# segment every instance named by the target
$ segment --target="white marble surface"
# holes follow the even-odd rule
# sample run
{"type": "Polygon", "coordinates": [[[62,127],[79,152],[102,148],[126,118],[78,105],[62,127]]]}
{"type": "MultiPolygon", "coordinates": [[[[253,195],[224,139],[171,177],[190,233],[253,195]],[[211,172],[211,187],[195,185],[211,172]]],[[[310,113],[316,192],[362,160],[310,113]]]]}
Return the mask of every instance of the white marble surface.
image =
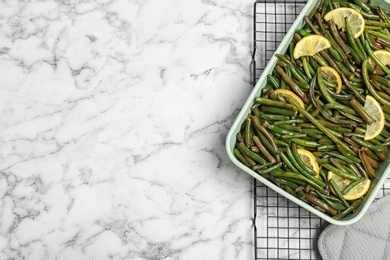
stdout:
{"type": "Polygon", "coordinates": [[[253,258],[251,179],[233,166],[226,154],[224,142],[228,130],[251,89],[249,69],[251,50],[253,0],[222,0],[164,1],[153,0],[101,1],[96,2],[64,0],[32,3],[28,1],[5,1],[0,6],[0,259],[149,259],[246,259],[253,258]]]}

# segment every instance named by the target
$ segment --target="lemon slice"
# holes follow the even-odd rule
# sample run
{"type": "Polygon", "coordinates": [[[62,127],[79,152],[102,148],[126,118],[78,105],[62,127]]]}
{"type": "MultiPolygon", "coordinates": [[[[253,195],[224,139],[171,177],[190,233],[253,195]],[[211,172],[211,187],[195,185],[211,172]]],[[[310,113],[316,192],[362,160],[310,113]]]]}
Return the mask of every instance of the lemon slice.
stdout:
{"type": "Polygon", "coordinates": [[[366,131],[365,133],[364,140],[371,140],[375,138],[381,133],[384,128],[385,123],[385,119],[384,114],[380,105],[372,96],[368,95],[366,97],[366,101],[364,105],[364,109],[375,121],[374,123],[367,125],[366,131]]]}
{"type": "Polygon", "coordinates": [[[327,49],[331,47],[331,45],[329,41],[325,37],[318,35],[311,35],[304,37],[299,41],[297,43],[294,49],[293,54],[294,59],[297,59],[302,56],[312,56],[321,51],[325,49],[327,49]]]}
{"type": "MultiPolygon", "coordinates": [[[[374,54],[378,59],[378,60],[386,66],[390,65],[390,52],[385,50],[377,50],[373,52],[374,54]]],[[[372,67],[376,68],[377,66],[375,62],[370,58],[369,57],[369,61],[372,67]]]]}
{"type": "Polygon", "coordinates": [[[377,50],[373,52],[375,56],[379,59],[380,62],[387,66],[388,65],[390,64],[390,52],[385,50],[377,50]]]}
{"type": "Polygon", "coordinates": [[[304,149],[297,149],[297,151],[301,159],[305,164],[311,168],[317,173],[315,177],[318,178],[319,176],[320,169],[316,159],[314,155],[309,151],[304,149]]]}
{"type": "MultiPolygon", "coordinates": [[[[344,199],[347,200],[355,200],[361,197],[366,194],[370,187],[371,182],[369,179],[365,179],[350,190],[347,194],[343,195],[344,199]]],[[[349,184],[353,182],[353,181],[342,177],[330,171],[329,171],[327,176],[328,180],[333,179],[340,190],[341,191],[343,191],[349,184]]],[[[335,194],[335,193],[331,187],[331,191],[335,194]]]]}
{"type": "Polygon", "coordinates": [[[322,72],[324,72],[328,77],[328,82],[336,84],[336,93],[340,93],[342,89],[342,82],[341,78],[339,74],[334,68],[327,66],[322,66],[321,68],[322,72]]]}
{"type": "Polygon", "coordinates": [[[350,26],[355,39],[359,37],[363,33],[365,26],[365,22],[363,16],[358,12],[353,9],[349,8],[336,8],[325,15],[324,18],[326,21],[333,20],[340,30],[340,28],[346,28],[345,21],[346,16],[347,18],[350,26]]]}
{"type": "Polygon", "coordinates": [[[305,108],[305,106],[302,100],[293,92],[289,90],[283,89],[278,89],[274,91],[273,90],[272,94],[278,97],[282,97],[283,98],[288,97],[293,99],[300,104],[301,107],[305,108]]]}

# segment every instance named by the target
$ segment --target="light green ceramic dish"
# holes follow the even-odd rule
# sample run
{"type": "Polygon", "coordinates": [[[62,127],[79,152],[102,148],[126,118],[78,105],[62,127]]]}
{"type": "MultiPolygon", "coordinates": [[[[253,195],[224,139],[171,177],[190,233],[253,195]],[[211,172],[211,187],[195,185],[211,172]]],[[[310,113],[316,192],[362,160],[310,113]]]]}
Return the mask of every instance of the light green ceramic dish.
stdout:
{"type": "MultiPolygon", "coordinates": [[[[261,76],[236,119],[231,128],[227,136],[226,143],[227,152],[229,157],[235,165],[267,186],[290,200],[330,223],[338,225],[349,225],[354,223],[360,219],[365,213],[375,198],[377,193],[384,183],[390,171],[390,160],[388,155],[386,161],[382,162],[380,166],[376,171],[377,177],[372,182],[371,187],[363,202],[353,214],[350,214],[340,220],[336,220],[329,216],[319,211],[305,202],[293,196],[266,179],[261,176],[244,165],[234,156],[233,151],[236,141],[236,134],[238,133],[241,126],[250,112],[250,108],[253,104],[254,98],[259,95],[261,90],[266,84],[267,80],[266,76],[272,72],[277,62],[277,57],[273,56],[261,76]]],[[[312,10],[314,10],[318,2],[315,0],[309,0],[300,14],[295,21],[279,46],[275,53],[285,53],[292,38],[295,31],[302,28],[304,24],[304,16],[310,14],[312,10]]]]}

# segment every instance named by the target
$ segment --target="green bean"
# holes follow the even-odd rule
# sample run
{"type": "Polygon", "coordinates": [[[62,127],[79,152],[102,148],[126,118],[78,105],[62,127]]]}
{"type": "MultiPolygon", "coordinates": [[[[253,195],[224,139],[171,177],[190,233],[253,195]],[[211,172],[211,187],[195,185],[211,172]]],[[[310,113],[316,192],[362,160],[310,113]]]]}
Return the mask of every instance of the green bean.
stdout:
{"type": "Polygon", "coordinates": [[[316,54],[319,56],[321,55],[328,63],[331,67],[335,69],[339,74],[340,72],[340,70],[337,64],[338,63],[340,62],[335,61],[327,52],[327,50],[323,50],[316,54]]]}
{"type": "Polygon", "coordinates": [[[275,162],[271,163],[268,163],[261,165],[258,164],[252,167],[252,170],[257,171],[257,170],[261,170],[267,168],[276,164],[275,162]]]}
{"type": "Polygon", "coordinates": [[[365,23],[365,25],[372,26],[376,26],[386,28],[390,28],[390,23],[388,23],[380,21],[368,20],[366,18],[365,23]]]}
{"type": "Polygon", "coordinates": [[[269,133],[261,126],[259,121],[258,118],[252,115],[248,115],[251,120],[257,135],[260,139],[264,145],[273,155],[277,155],[278,153],[277,146],[276,148],[275,142],[274,144],[273,138],[268,136],[269,133]],[[269,138],[270,140],[271,138],[272,142],[268,140],[269,138]]]}
{"type": "Polygon", "coordinates": [[[355,88],[343,73],[340,74],[340,75],[343,81],[347,87],[349,89],[359,102],[364,103],[365,101],[365,99],[355,88]]]}
{"type": "Polygon", "coordinates": [[[362,176],[361,172],[359,171],[357,167],[353,164],[347,164],[347,166],[350,170],[354,172],[354,174],[360,177],[362,176]]]}
{"type": "Polygon", "coordinates": [[[294,182],[290,180],[281,178],[273,178],[274,182],[280,185],[283,185],[288,187],[292,189],[296,192],[301,196],[303,193],[303,191],[298,190],[299,186],[294,182]]]}
{"type": "Polygon", "coordinates": [[[279,163],[280,158],[278,156],[279,152],[277,147],[274,141],[273,135],[269,133],[265,127],[261,126],[259,126],[259,129],[263,135],[259,136],[261,140],[271,153],[275,155],[276,157],[276,159],[279,163]]]}
{"type": "Polygon", "coordinates": [[[302,168],[307,172],[313,176],[315,176],[318,174],[314,170],[305,164],[302,160],[299,154],[295,143],[294,142],[291,146],[292,153],[296,161],[301,167],[302,168]]]}
{"type": "Polygon", "coordinates": [[[305,170],[301,167],[300,166],[296,160],[294,156],[290,147],[288,147],[290,146],[286,147],[286,153],[288,158],[290,162],[294,167],[294,168],[298,170],[298,173],[301,173],[306,176],[310,175],[309,173],[305,172],[305,170]]]}
{"type": "Polygon", "coordinates": [[[319,144],[315,141],[309,141],[301,139],[296,138],[292,138],[291,141],[295,143],[304,147],[311,147],[315,148],[319,146],[321,145],[319,144]]]}
{"type": "Polygon", "coordinates": [[[302,123],[305,121],[301,119],[290,119],[292,120],[288,120],[273,122],[274,125],[284,125],[298,123],[302,123]]]}
{"type": "Polygon", "coordinates": [[[350,53],[354,61],[358,64],[360,64],[362,61],[358,54],[356,52],[351,46],[347,45],[346,45],[347,47],[350,51],[350,53]]]}
{"type": "MultiPolygon", "coordinates": [[[[333,165],[343,172],[347,174],[350,174],[343,166],[342,163],[339,163],[343,161],[340,160],[340,162],[335,158],[333,157],[332,156],[329,160],[333,165]]],[[[353,175],[354,175],[356,174],[351,174],[353,175]]]]}
{"type": "Polygon", "coordinates": [[[364,134],[363,133],[353,132],[347,132],[349,133],[344,133],[344,136],[349,137],[355,136],[356,137],[360,138],[364,138],[364,134]]]}
{"type": "Polygon", "coordinates": [[[345,22],[348,39],[350,43],[351,46],[356,53],[360,59],[362,61],[366,59],[367,58],[359,48],[356,41],[354,37],[354,35],[350,26],[350,23],[348,22],[348,18],[345,18],[345,22]]]}
{"type": "Polygon", "coordinates": [[[354,163],[354,165],[358,170],[361,174],[361,175],[367,179],[369,179],[369,175],[368,174],[364,168],[360,163],[354,163]]]}
{"type": "Polygon", "coordinates": [[[290,194],[295,195],[294,193],[296,193],[294,191],[290,186],[286,185],[285,184],[284,188],[286,191],[287,192],[290,194]]]}
{"type": "Polygon", "coordinates": [[[246,147],[244,143],[239,143],[238,146],[238,148],[242,154],[244,154],[252,159],[258,163],[263,164],[265,164],[266,163],[264,159],[259,155],[253,152],[249,149],[246,147]]]}
{"type": "Polygon", "coordinates": [[[329,128],[333,129],[332,130],[343,133],[352,132],[352,129],[350,128],[343,127],[339,126],[335,126],[334,128],[333,126],[329,128]]]}
{"type": "Polygon", "coordinates": [[[276,107],[295,111],[296,109],[291,105],[283,102],[277,101],[270,99],[263,98],[259,97],[256,97],[255,100],[255,102],[263,105],[276,107]]]}
{"type": "Polygon", "coordinates": [[[255,144],[257,148],[258,146],[259,151],[267,158],[269,162],[274,163],[276,162],[276,159],[273,157],[262,143],[259,137],[255,136],[254,135],[253,140],[255,144]]]}
{"type": "Polygon", "coordinates": [[[335,157],[344,161],[351,164],[355,162],[360,162],[360,160],[357,161],[349,159],[348,157],[343,156],[343,155],[336,152],[334,152],[334,150],[332,151],[327,151],[327,154],[331,156],[335,157]]]}
{"type": "MultiPolygon", "coordinates": [[[[377,161],[381,160],[372,150],[366,147],[362,147],[361,150],[365,152],[369,157],[377,161]]],[[[383,144],[384,146],[384,143],[383,144]]]]}
{"type": "Polygon", "coordinates": [[[304,199],[306,199],[315,205],[316,205],[323,209],[327,211],[333,216],[337,215],[338,211],[335,209],[334,209],[327,204],[325,202],[314,196],[312,196],[306,193],[304,193],[303,196],[304,199]]]}
{"type": "Polygon", "coordinates": [[[332,47],[331,46],[328,50],[334,59],[336,59],[336,61],[341,62],[343,61],[342,57],[341,57],[337,51],[337,50],[332,47]]]}
{"type": "Polygon", "coordinates": [[[334,38],[329,32],[330,31],[326,31],[324,34],[324,36],[328,39],[331,44],[331,45],[338,53],[344,62],[345,61],[347,60],[347,56],[346,55],[342,49],[338,44],[334,38]]]}
{"type": "Polygon", "coordinates": [[[344,168],[349,174],[359,176],[357,177],[361,177],[361,174],[358,172],[356,172],[350,168],[348,167],[350,166],[343,166],[344,168]]]}
{"type": "Polygon", "coordinates": [[[335,40],[339,46],[346,54],[350,53],[350,51],[346,46],[344,42],[340,36],[337,29],[336,25],[333,20],[329,20],[328,23],[330,27],[330,31],[335,40]]]}
{"type": "Polygon", "coordinates": [[[390,23],[390,19],[385,12],[382,7],[378,6],[376,9],[376,11],[379,16],[384,22],[389,23],[390,23]]]}
{"type": "Polygon", "coordinates": [[[276,89],[280,89],[280,84],[278,80],[273,76],[270,74],[267,75],[268,82],[270,82],[272,86],[276,89]]]}
{"type": "Polygon", "coordinates": [[[334,219],[338,220],[342,218],[351,212],[355,210],[356,210],[356,208],[360,205],[363,200],[363,199],[359,198],[361,199],[359,199],[355,201],[345,210],[341,212],[337,215],[333,217],[334,219]]]}
{"type": "Polygon", "coordinates": [[[354,96],[350,94],[339,94],[333,91],[328,88],[327,89],[329,93],[334,99],[338,100],[342,100],[342,101],[346,100],[350,100],[354,98],[354,96]]]}
{"type": "Polygon", "coordinates": [[[306,134],[302,134],[298,133],[299,134],[289,135],[282,135],[281,138],[285,140],[285,139],[300,138],[306,138],[307,136],[306,134]]]}
{"type": "Polygon", "coordinates": [[[343,135],[340,133],[331,129],[332,128],[328,128],[329,133],[330,132],[335,136],[339,138],[343,138],[343,135]]]}
{"type": "Polygon", "coordinates": [[[316,178],[299,165],[294,156],[290,147],[286,147],[287,149],[287,155],[290,161],[299,172],[299,173],[303,175],[307,178],[323,188],[325,185],[322,181],[316,178]]]}
{"type": "Polygon", "coordinates": [[[303,181],[309,184],[314,188],[319,191],[322,192],[324,191],[324,186],[322,187],[315,182],[303,175],[298,173],[288,172],[276,171],[272,171],[270,174],[275,177],[280,177],[284,178],[295,179],[303,181]]]}
{"type": "Polygon", "coordinates": [[[305,82],[309,81],[308,77],[294,66],[290,64],[289,69],[294,77],[301,82],[302,82],[306,83],[305,82]]]}
{"type": "Polygon", "coordinates": [[[386,100],[390,100],[390,96],[384,92],[379,91],[378,94],[379,96],[386,100]]]}
{"type": "Polygon", "coordinates": [[[354,125],[354,123],[350,121],[342,120],[338,120],[333,117],[327,112],[318,104],[314,95],[314,88],[316,83],[315,76],[310,83],[309,96],[312,103],[321,114],[322,115],[328,120],[331,122],[338,124],[341,124],[354,125]]]}
{"type": "Polygon", "coordinates": [[[284,115],[289,116],[295,116],[297,115],[297,111],[295,110],[291,110],[280,108],[275,107],[267,106],[262,105],[260,108],[261,111],[265,113],[272,114],[284,115]]]}
{"type": "Polygon", "coordinates": [[[274,140],[276,145],[285,147],[289,146],[289,144],[285,142],[278,139],[276,139],[274,140]]]}
{"type": "Polygon", "coordinates": [[[249,163],[248,162],[244,157],[239,150],[240,149],[234,148],[233,153],[234,151],[235,156],[245,165],[249,167],[250,167],[249,163]]]}
{"type": "MultiPolygon", "coordinates": [[[[334,144],[333,141],[326,137],[322,138],[319,140],[318,141],[319,144],[324,145],[330,145],[334,144]]],[[[320,148],[319,146],[318,148],[320,148]]],[[[334,148],[336,148],[335,146],[334,148]]]]}
{"type": "Polygon", "coordinates": [[[244,142],[244,140],[242,136],[241,132],[239,132],[236,134],[236,138],[238,142],[244,142]]]}
{"type": "Polygon", "coordinates": [[[361,9],[370,14],[372,14],[372,12],[369,6],[364,3],[360,0],[354,0],[354,1],[361,9]]]}
{"type": "Polygon", "coordinates": [[[358,153],[361,160],[364,168],[368,174],[370,178],[375,178],[376,176],[376,174],[370,163],[367,158],[367,156],[363,151],[359,150],[358,153]]]}
{"type": "Polygon", "coordinates": [[[356,114],[355,110],[349,107],[336,102],[335,100],[334,103],[329,103],[325,105],[323,109],[326,111],[331,109],[335,109],[340,110],[344,112],[349,114],[354,115],[356,114]]]}
{"type": "Polygon", "coordinates": [[[352,136],[351,139],[360,145],[363,146],[367,147],[374,151],[385,152],[387,152],[387,148],[382,146],[376,145],[374,145],[368,142],[366,142],[355,136],[352,136]]]}
{"type": "Polygon", "coordinates": [[[290,79],[283,70],[280,66],[276,66],[275,69],[282,77],[286,82],[292,89],[295,93],[296,94],[301,98],[304,103],[308,104],[310,103],[305,94],[299,87],[299,86],[290,79]]]}
{"type": "MultiPolygon", "coordinates": [[[[367,53],[371,58],[385,73],[390,74],[390,70],[388,69],[386,65],[385,65],[380,61],[379,60],[373,52],[370,46],[368,41],[365,41],[364,44],[365,49],[367,53]]],[[[363,78],[364,76],[364,66],[367,71],[367,63],[366,65],[364,64],[369,62],[369,60],[365,60],[365,62],[363,62],[362,73],[363,71],[363,78]]],[[[366,85],[368,84],[365,81],[366,85]]],[[[368,76],[368,73],[367,74],[368,76]]]]}
{"type": "Polygon", "coordinates": [[[284,124],[279,124],[278,126],[281,128],[291,131],[296,132],[296,133],[293,134],[297,134],[297,131],[299,134],[301,131],[301,127],[299,126],[292,125],[286,124],[288,125],[284,124]]]}
{"type": "Polygon", "coordinates": [[[337,185],[335,181],[331,178],[329,181],[330,185],[344,206],[348,207],[350,206],[346,200],[344,199],[343,195],[337,185]]]}
{"type": "Polygon", "coordinates": [[[295,189],[299,188],[299,184],[300,185],[302,186],[306,184],[305,182],[297,180],[285,178],[275,178],[272,175],[272,179],[273,177],[276,183],[277,183],[290,186],[292,188],[295,190],[295,189]]]}
{"type": "Polygon", "coordinates": [[[309,85],[305,82],[301,82],[301,81],[294,79],[296,78],[291,78],[292,81],[299,87],[304,90],[305,90],[309,89],[309,85]]]}
{"type": "Polygon", "coordinates": [[[275,54],[276,57],[280,60],[288,64],[289,65],[293,65],[293,64],[290,60],[286,58],[287,57],[281,54],[275,54]]]}
{"type": "Polygon", "coordinates": [[[382,48],[382,46],[376,42],[374,38],[372,37],[366,36],[368,37],[367,42],[368,42],[368,46],[374,51],[378,50],[382,48]]]}
{"type": "Polygon", "coordinates": [[[332,151],[336,149],[336,145],[330,144],[324,144],[326,145],[322,145],[318,146],[317,150],[320,151],[326,152],[327,151],[332,151]]]}
{"type": "Polygon", "coordinates": [[[368,29],[368,33],[375,36],[388,40],[390,40],[390,36],[386,34],[383,34],[380,32],[369,30],[368,29]]]}
{"type": "Polygon", "coordinates": [[[368,13],[363,10],[362,9],[362,8],[357,5],[350,3],[349,2],[348,6],[353,9],[357,11],[362,14],[363,17],[367,19],[375,20],[379,20],[380,19],[378,15],[368,13]]]}
{"type": "Polygon", "coordinates": [[[350,102],[350,103],[355,110],[367,124],[372,124],[374,121],[374,119],[366,112],[361,104],[354,99],[353,98],[350,102]]]}
{"type": "Polygon", "coordinates": [[[289,102],[295,106],[299,112],[315,125],[326,135],[334,142],[337,144],[340,144],[341,147],[344,147],[345,150],[353,154],[355,153],[343,142],[336,136],[327,128],[310,114],[311,113],[306,112],[300,105],[290,98],[287,98],[289,102]]]}
{"type": "Polygon", "coordinates": [[[351,139],[347,137],[344,137],[344,141],[350,145],[351,146],[358,148],[362,147],[351,139]]]}
{"type": "Polygon", "coordinates": [[[338,110],[339,113],[345,117],[354,121],[358,123],[363,123],[364,121],[359,117],[352,115],[341,110],[338,110]]]}
{"type": "Polygon", "coordinates": [[[352,180],[356,180],[360,178],[354,175],[351,175],[340,170],[336,167],[335,167],[330,164],[322,164],[322,166],[330,171],[334,172],[333,173],[338,175],[344,178],[350,179],[352,180]]]}
{"type": "Polygon", "coordinates": [[[252,139],[251,136],[251,119],[249,118],[247,118],[246,121],[245,133],[244,138],[246,146],[249,148],[251,147],[251,142],[252,144],[251,139],[252,139]]]}
{"type": "Polygon", "coordinates": [[[312,75],[314,75],[315,74],[313,69],[311,67],[306,57],[302,57],[303,67],[306,75],[309,80],[312,79],[312,75]]]}
{"type": "Polygon", "coordinates": [[[369,25],[365,26],[365,30],[377,31],[382,30],[382,27],[374,26],[367,26],[369,25]]]}
{"type": "Polygon", "coordinates": [[[276,121],[284,121],[289,119],[289,116],[280,115],[270,114],[262,114],[261,113],[260,118],[267,120],[276,121]]]}
{"type": "Polygon", "coordinates": [[[259,111],[258,106],[253,106],[252,109],[253,114],[260,120],[261,116],[261,112],[259,111]]]}
{"type": "MultiPolygon", "coordinates": [[[[360,161],[358,157],[357,157],[355,152],[351,152],[351,150],[346,150],[344,146],[342,146],[338,143],[337,145],[336,143],[337,149],[342,155],[351,160],[354,162],[355,162],[359,163],[360,161]]],[[[341,158],[344,160],[345,160],[345,158],[341,158]]]]}
{"type": "Polygon", "coordinates": [[[377,169],[379,167],[379,163],[375,160],[369,156],[367,155],[366,154],[366,158],[370,164],[374,169],[377,169]]]}
{"type": "Polygon", "coordinates": [[[275,164],[274,164],[271,166],[265,169],[257,170],[256,172],[260,174],[266,174],[272,171],[279,169],[282,165],[284,163],[280,162],[275,164]]]}
{"type": "MultiPolygon", "coordinates": [[[[280,155],[280,156],[282,160],[292,172],[296,173],[300,173],[299,172],[293,164],[285,153],[281,152],[280,155]]],[[[287,145],[286,147],[288,147],[287,145]]]]}
{"type": "Polygon", "coordinates": [[[323,80],[321,72],[321,68],[319,68],[317,72],[317,75],[318,85],[325,99],[329,102],[324,108],[325,112],[327,109],[327,108],[332,109],[338,109],[346,112],[353,115],[356,114],[354,110],[348,107],[338,103],[332,98],[324,84],[324,80],[323,80]]]}
{"type": "Polygon", "coordinates": [[[325,195],[321,193],[316,190],[317,191],[315,191],[317,195],[331,207],[336,210],[344,210],[348,207],[345,207],[338,199],[338,202],[330,200],[331,199],[328,199],[325,195]]]}
{"type": "Polygon", "coordinates": [[[309,131],[307,131],[311,129],[306,130],[308,129],[303,129],[300,131],[310,137],[316,138],[317,139],[321,139],[322,137],[322,131],[321,134],[317,134],[313,132],[309,131]]]}
{"type": "Polygon", "coordinates": [[[262,95],[264,95],[268,94],[269,91],[273,89],[272,85],[270,84],[268,84],[263,88],[261,90],[262,95]]]}

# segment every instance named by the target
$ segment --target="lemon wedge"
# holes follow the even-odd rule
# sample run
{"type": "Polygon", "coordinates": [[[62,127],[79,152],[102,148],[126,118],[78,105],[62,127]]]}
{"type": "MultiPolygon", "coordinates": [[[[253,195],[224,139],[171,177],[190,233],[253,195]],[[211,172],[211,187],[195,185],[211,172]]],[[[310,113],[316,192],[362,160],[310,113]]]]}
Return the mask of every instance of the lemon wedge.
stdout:
{"type": "Polygon", "coordinates": [[[330,44],[329,40],[322,36],[318,35],[310,35],[305,37],[304,37],[300,40],[297,43],[294,49],[293,54],[294,59],[298,59],[302,56],[312,56],[321,51],[325,49],[327,49],[331,47],[331,42],[330,44]]]}
{"type": "Polygon", "coordinates": [[[333,20],[340,30],[340,28],[344,28],[346,27],[345,22],[345,18],[347,18],[353,34],[355,39],[361,36],[364,31],[365,26],[365,22],[363,17],[360,13],[353,9],[349,8],[343,8],[338,8],[334,9],[326,14],[324,17],[325,21],[333,20]]]}

